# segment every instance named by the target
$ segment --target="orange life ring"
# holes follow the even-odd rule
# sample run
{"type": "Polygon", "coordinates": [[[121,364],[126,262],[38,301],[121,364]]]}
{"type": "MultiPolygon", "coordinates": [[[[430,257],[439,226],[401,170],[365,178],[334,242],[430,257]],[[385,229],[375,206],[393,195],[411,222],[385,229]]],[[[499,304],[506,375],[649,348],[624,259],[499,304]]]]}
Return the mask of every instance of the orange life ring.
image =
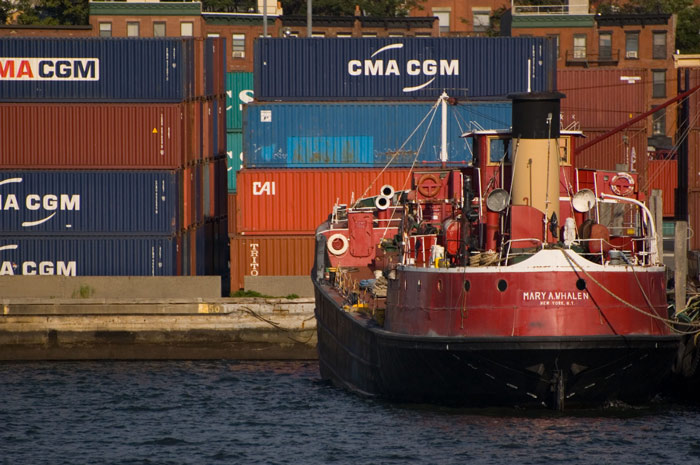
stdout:
{"type": "Polygon", "coordinates": [[[417,189],[424,197],[431,198],[436,196],[439,192],[442,186],[442,184],[439,179],[435,174],[431,173],[427,173],[420,177],[417,183],[417,189]],[[427,182],[432,180],[432,183],[427,182]]]}
{"type": "Polygon", "coordinates": [[[613,192],[617,195],[622,196],[627,196],[633,193],[634,189],[634,179],[629,173],[620,172],[611,179],[610,183],[610,187],[613,192]]]}

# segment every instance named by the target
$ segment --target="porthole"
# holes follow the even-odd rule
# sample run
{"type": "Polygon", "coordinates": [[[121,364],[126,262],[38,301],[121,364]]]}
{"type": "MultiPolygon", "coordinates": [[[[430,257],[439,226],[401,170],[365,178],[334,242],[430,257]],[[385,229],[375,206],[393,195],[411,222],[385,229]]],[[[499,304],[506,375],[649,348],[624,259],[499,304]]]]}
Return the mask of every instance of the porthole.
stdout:
{"type": "Polygon", "coordinates": [[[497,286],[499,291],[504,292],[507,288],[507,283],[505,280],[501,279],[498,283],[497,286]]]}
{"type": "Polygon", "coordinates": [[[470,289],[470,281],[466,280],[465,279],[463,286],[465,291],[469,291],[470,289]]]}
{"type": "Polygon", "coordinates": [[[586,289],[586,282],[584,279],[580,278],[576,281],[576,286],[578,290],[582,291],[586,289]]]}

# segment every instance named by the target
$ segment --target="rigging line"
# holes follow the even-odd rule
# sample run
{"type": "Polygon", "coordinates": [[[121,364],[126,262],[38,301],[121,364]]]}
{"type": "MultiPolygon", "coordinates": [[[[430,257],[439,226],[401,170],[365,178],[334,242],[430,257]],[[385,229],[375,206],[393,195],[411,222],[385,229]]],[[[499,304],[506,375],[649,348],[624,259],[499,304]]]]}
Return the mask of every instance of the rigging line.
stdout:
{"type": "MultiPolygon", "coordinates": [[[[379,178],[386,170],[402,150],[408,142],[415,134],[418,130],[421,127],[428,117],[432,115],[428,129],[432,123],[434,116],[439,104],[440,100],[438,100],[423,118],[420,122],[398,149],[396,150],[394,154],[391,158],[385,165],[375,178],[366,189],[360,198],[364,198],[379,178]]],[[[359,202],[359,198],[355,204],[355,205],[359,202]]],[[[420,146],[418,152],[420,152],[420,146]]],[[[416,154],[417,159],[418,154],[416,154]]]]}
{"type": "MultiPolygon", "coordinates": [[[[431,116],[430,120],[427,126],[422,139],[408,173],[401,190],[405,191],[413,173],[420,153],[428,133],[433,123],[440,100],[438,100],[429,113],[431,116]]],[[[396,214],[396,209],[393,208],[389,223],[387,222],[382,235],[382,239],[386,238],[392,219],[393,221],[396,214]]],[[[423,124],[428,115],[425,116],[419,127],[423,124]]]]}
{"type": "MultiPolygon", "coordinates": [[[[278,330],[288,333],[292,333],[294,331],[286,328],[283,328],[280,324],[266,318],[259,314],[253,310],[247,307],[241,307],[244,311],[252,316],[257,319],[268,324],[278,330]]],[[[298,340],[287,333],[286,337],[293,341],[304,345],[308,343],[316,333],[312,329],[312,332],[308,338],[304,341],[298,340]]]]}
{"type": "MultiPolygon", "coordinates": [[[[681,332],[672,325],[680,323],[677,321],[662,317],[654,313],[650,313],[626,301],[615,294],[593,277],[563,249],[560,249],[567,259],[568,260],[577,267],[590,279],[604,291],[609,295],[623,304],[636,311],[645,315],[663,322],[673,331],[679,334],[693,334],[698,331],[686,332],[681,332]]],[[[695,323],[690,326],[695,326],[700,328],[700,323],[695,323]]]]}

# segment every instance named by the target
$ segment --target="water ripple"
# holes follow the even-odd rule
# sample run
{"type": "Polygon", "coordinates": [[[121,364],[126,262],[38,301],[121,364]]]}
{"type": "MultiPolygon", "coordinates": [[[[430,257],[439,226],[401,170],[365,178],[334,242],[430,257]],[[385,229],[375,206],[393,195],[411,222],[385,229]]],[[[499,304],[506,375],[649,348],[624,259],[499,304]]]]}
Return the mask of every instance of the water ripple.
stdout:
{"type": "Polygon", "coordinates": [[[565,413],[503,409],[459,409],[421,405],[392,404],[351,395],[320,380],[315,362],[167,361],[163,362],[104,362],[0,363],[0,464],[103,464],[207,464],[211,463],[310,464],[340,463],[345,464],[553,464],[632,464],[683,463],[700,458],[700,448],[693,439],[700,425],[700,409],[660,403],[641,408],[617,405],[604,409],[565,413]]]}

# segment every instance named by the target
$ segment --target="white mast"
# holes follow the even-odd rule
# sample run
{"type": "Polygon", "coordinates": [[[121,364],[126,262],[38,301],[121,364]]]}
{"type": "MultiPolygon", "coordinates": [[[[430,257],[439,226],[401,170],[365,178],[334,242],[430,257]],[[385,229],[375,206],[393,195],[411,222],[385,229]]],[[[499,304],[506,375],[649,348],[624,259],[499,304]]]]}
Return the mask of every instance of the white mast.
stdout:
{"type": "Polygon", "coordinates": [[[442,121],[441,126],[441,143],[440,160],[444,166],[448,160],[447,145],[447,102],[448,96],[444,90],[440,97],[441,103],[441,117],[442,121]]]}

